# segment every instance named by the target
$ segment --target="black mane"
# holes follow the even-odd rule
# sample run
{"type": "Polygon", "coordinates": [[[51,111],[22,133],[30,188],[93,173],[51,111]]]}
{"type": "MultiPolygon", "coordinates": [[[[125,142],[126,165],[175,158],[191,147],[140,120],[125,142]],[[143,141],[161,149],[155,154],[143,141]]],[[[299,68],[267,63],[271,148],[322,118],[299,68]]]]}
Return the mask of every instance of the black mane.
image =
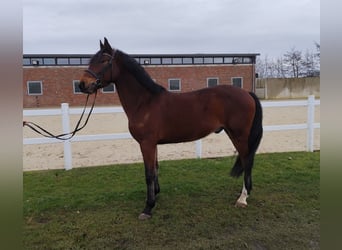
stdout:
{"type": "Polygon", "coordinates": [[[123,65],[136,79],[140,84],[153,94],[158,94],[166,90],[163,86],[159,85],[151,79],[151,78],[142,66],[133,58],[121,51],[117,50],[116,52],[116,56],[119,56],[121,61],[123,65]]]}

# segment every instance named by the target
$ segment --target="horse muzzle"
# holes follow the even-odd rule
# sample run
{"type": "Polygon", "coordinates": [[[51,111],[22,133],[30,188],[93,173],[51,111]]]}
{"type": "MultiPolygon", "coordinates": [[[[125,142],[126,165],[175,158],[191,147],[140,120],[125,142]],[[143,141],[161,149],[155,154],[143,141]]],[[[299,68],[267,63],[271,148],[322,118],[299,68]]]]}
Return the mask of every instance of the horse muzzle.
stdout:
{"type": "Polygon", "coordinates": [[[97,78],[96,82],[94,82],[90,83],[87,87],[84,81],[82,81],[79,83],[79,87],[81,91],[82,92],[88,94],[92,94],[96,92],[99,88],[101,88],[102,85],[100,81],[97,78]]]}

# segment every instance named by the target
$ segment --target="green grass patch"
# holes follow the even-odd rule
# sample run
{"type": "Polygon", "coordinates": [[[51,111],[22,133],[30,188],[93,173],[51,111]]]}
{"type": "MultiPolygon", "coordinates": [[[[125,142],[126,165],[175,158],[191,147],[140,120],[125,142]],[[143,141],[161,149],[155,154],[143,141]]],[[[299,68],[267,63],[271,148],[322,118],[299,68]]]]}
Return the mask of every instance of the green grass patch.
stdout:
{"type": "Polygon", "coordinates": [[[23,244],[26,249],[243,249],[319,249],[320,237],[320,206],[319,202],[320,188],[320,153],[293,152],[289,153],[260,154],[256,156],[253,172],[253,189],[248,201],[249,206],[244,209],[233,207],[242,187],[242,178],[236,179],[229,176],[229,172],[234,162],[234,157],[170,161],[160,162],[159,180],[162,191],[158,196],[152,219],[147,221],[139,221],[137,217],[144,207],[146,192],[143,164],[127,164],[75,169],[68,171],[61,170],[24,172],[24,201],[23,244]]]}

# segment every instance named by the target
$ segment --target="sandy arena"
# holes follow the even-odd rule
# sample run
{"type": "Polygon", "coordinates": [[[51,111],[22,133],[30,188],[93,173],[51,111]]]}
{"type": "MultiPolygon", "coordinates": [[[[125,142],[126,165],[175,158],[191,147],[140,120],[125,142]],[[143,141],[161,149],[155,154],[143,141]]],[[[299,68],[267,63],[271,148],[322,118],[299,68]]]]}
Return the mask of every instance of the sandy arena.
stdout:
{"type": "MultiPolygon", "coordinates": [[[[72,142],[72,168],[88,166],[106,165],[120,163],[142,162],[142,157],[138,143],[132,139],[127,139],[123,140],[104,141],[86,142],[72,142]]],[[[53,169],[64,169],[63,148],[63,143],[57,144],[49,144],[27,145],[23,145],[23,167],[24,171],[53,169]]],[[[257,153],[273,152],[302,151],[306,151],[306,130],[289,130],[291,131],[265,132],[257,153]]],[[[119,114],[93,114],[90,119],[88,125],[78,134],[95,134],[118,133],[128,132],[127,118],[123,112],[119,114]]],[[[264,114],[263,125],[274,125],[306,123],[307,117],[307,107],[281,107],[279,108],[264,108],[264,114]]],[[[223,132],[219,134],[212,134],[206,137],[202,141],[202,157],[217,157],[235,155],[235,150],[230,140],[226,134],[223,132]]],[[[196,158],[195,149],[195,142],[187,142],[189,143],[170,144],[158,146],[158,160],[166,160],[192,158],[196,158]]],[[[42,116],[40,117],[24,117],[24,120],[35,122],[53,133],[58,134],[62,132],[62,124],[60,116],[42,116]]],[[[320,150],[320,130],[315,128],[314,139],[314,150],[320,150]]],[[[41,137],[28,128],[24,126],[23,131],[24,138],[41,137]]],[[[315,111],[315,122],[320,122],[320,106],[316,106],[315,111]]],[[[73,129],[80,115],[72,115],[70,127],[73,129]]]]}

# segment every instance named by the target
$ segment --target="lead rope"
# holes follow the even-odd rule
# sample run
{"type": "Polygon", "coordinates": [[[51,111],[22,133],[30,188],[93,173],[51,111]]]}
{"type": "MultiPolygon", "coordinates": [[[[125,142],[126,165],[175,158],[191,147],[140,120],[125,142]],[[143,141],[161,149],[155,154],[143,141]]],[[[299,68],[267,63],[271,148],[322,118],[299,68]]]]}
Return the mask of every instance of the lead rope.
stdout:
{"type": "Polygon", "coordinates": [[[57,135],[55,135],[40,126],[35,123],[27,121],[23,121],[23,127],[26,126],[32,129],[32,130],[45,137],[58,139],[59,140],[68,140],[72,138],[77,132],[84,128],[87,124],[94,107],[97,94],[96,90],[92,105],[88,115],[83,125],[81,127],[80,125],[84,115],[86,109],[90,94],[87,95],[86,102],[84,106],[83,111],[81,115],[79,120],[76,125],[74,131],[57,135]]]}

